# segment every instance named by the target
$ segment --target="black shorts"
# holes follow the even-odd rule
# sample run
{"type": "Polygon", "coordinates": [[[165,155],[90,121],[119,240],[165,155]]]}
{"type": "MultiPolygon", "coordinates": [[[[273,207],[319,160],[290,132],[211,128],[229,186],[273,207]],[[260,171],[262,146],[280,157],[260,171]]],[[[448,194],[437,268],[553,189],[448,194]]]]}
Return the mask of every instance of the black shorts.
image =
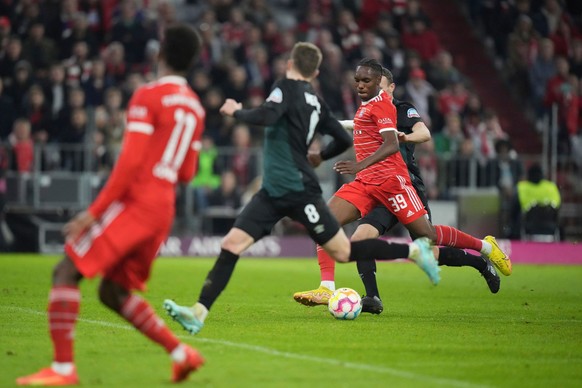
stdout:
{"type": "Polygon", "coordinates": [[[233,226],[247,232],[256,241],[271,233],[273,227],[281,218],[287,216],[303,225],[312,239],[319,245],[323,245],[336,235],[340,228],[338,221],[334,217],[320,194],[294,193],[281,198],[270,197],[265,190],[263,189],[256,193],[237,218],[233,226]]]}
{"type": "MultiPolygon", "coordinates": [[[[377,229],[380,235],[382,235],[392,228],[398,223],[398,219],[384,206],[378,206],[360,220],[359,225],[368,224],[377,229]]],[[[428,205],[428,201],[426,197],[426,193],[422,190],[420,190],[415,187],[415,189],[423,204],[426,210],[429,221],[432,221],[430,209],[428,205]]],[[[418,237],[411,234],[411,238],[414,239],[418,237]]]]}

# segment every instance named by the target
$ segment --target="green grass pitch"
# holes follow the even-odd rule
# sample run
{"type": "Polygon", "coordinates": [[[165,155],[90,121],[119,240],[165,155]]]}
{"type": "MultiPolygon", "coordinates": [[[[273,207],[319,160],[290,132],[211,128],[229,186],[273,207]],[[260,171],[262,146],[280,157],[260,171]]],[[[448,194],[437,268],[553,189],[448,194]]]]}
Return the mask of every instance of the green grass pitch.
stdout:
{"type": "MultiPolygon", "coordinates": [[[[513,276],[503,277],[500,293],[490,294],[485,283],[475,270],[468,268],[443,268],[441,284],[435,288],[415,265],[404,263],[379,263],[378,275],[385,311],[379,316],[365,314],[353,321],[337,321],[322,307],[306,308],[292,301],[292,292],[313,288],[318,284],[318,268],[316,259],[241,259],[228,287],[213,308],[201,334],[189,336],[162,312],[161,303],[167,296],[183,304],[194,302],[213,259],[164,259],[157,260],[146,297],[181,339],[200,349],[208,362],[184,384],[208,387],[578,387],[582,385],[582,266],[549,266],[515,265],[513,276]]],[[[82,386],[131,387],[169,386],[170,362],[164,351],[133,330],[122,320],[102,307],[96,297],[97,280],[83,282],[81,312],[76,334],[76,358],[82,386]]],[[[13,386],[16,377],[33,372],[49,364],[52,352],[48,336],[45,311],[51,271],[58,258],[32,255],[0,255],[0,387],[13,386]]],[[[364,291],[353,263],[337,266],[337,285],[364,291]]]]}

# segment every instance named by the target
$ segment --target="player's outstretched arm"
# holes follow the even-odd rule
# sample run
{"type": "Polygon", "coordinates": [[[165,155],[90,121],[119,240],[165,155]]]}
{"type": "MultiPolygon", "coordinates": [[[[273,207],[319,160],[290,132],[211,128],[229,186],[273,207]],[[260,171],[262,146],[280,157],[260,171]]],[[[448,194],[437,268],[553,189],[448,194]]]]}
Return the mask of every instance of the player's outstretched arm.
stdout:
{"type": "Polygon", "coordinates": [[[422,122],[416,122],[412,128],[412,133],[406,134],[402,132],[398,132],[398,140],[403,143],[405,142],[418,144],[426,142],[431,139],[431,135],[430,131],[426,125],[422,122]]]}

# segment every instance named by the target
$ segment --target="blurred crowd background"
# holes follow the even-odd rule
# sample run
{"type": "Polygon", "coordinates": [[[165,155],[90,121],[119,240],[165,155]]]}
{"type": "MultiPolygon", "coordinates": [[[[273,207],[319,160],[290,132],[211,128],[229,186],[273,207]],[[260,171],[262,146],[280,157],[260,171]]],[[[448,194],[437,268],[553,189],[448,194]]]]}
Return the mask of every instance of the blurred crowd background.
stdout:
{"type": "MultiPolygon", "coordinates": [[[[22,206],[42,205],[27,187],[52,173],[89,174],[95,191],[103,184],[117,157],[123,136],[126,104],[136,88],[155,78],[155,63],[164,27],[175,21],[189,22],[200,30],[204,43],[201,59],[188,78],[207,110],[206,129],[198,176],[181,196],[186,212],[199,212],[214,207],[238,209],[260,185],[262,129],[239,123],[218,114],[224,98],[234,98],[250,108],[262,104],[273,82],[284,75],[287,54],[296,41],[310,41],[321,47],[324,58],[315,86],[339,119],[352,119],[360,100],[352,87],[355,64],[363,57],[376,58],[394,73],[397,98],[412,101],[433,134],[432,141],[417,146],[416,156],[431,199],[455,199],[459,189],[495,188],[503,200],[501,221],[505,237],[519,238],[519,182],[525,179],[529,168],[541,166],[544,177],[550,178],[547,149],[558,155],[552,179],[558,186],[562,201],[578,209],[582,206],[582,140],[582,2],[553,0],[246,0],[176,1],[168,0],[0,0],[0,168],[2,201],[22,206]],[[478,50],[492,66],[480,72],[479,78],[464,71],[472,54],[459,57],[451,52],[437,24],[443,25],[451,8],[462,14],[467,34],[475,38],[470,50],[478,50]],[[487,102],[475,86],[482,77],[502,85],[487,102]],[[498,111],[492,101],[509,96],[514,105],[513,114],[498,111]],[[25,188],[15,194],[10,189],[11,182],[25,188]],[[555,136],[544,136],[553,127],[555,136]]],[[[323,181],[333,191],[342,181],[329,170],[321,172],[323,181]]],[[[572,234],[582,233],[572,220],[572,234]]]]}

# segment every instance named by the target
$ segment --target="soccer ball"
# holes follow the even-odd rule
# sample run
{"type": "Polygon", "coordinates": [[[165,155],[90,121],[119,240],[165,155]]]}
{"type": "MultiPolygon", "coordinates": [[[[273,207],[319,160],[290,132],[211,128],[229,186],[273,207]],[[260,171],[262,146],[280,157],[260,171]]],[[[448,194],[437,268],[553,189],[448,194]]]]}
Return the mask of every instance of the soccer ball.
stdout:
{"type": "Polygon", "coordinates": [[[362,309],[360,295],[355,290],[348,288],[339,288],[334,292],[329,300],[328,307],[329,311],[335,318],[345,320],[353,320],[360,314],[362,309]]]}

